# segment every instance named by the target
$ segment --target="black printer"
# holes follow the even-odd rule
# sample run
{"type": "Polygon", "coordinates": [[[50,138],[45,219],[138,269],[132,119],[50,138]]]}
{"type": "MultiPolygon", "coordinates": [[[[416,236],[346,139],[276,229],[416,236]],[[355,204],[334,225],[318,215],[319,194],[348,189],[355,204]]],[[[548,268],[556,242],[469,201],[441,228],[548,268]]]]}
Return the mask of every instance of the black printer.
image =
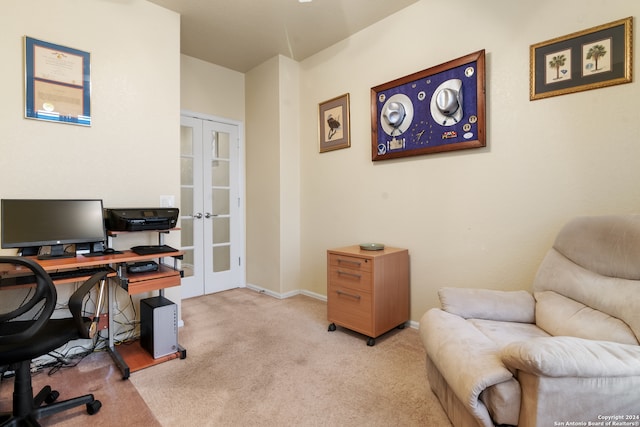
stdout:
{"type": "Polygon", "coordinates": [[[153,230],[167,230],[175,227],[178,220],[179,208],[104,208],[105,225],[108,231],[130,231],[153,230]]]}

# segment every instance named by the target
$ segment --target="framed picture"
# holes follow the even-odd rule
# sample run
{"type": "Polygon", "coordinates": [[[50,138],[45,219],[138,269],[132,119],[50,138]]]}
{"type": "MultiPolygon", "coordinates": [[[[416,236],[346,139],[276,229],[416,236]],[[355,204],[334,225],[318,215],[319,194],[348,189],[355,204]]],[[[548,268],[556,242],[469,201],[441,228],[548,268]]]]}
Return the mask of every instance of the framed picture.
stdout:
{"type": "Polygon", "coordinates": [[[39,40],[29,37],[24,37],[25,63],[25,118],[88,126],[91,126],[90,85],[90,54],[79,50],[39,40]]]}
{"type": "Polygon", "coordinates": [[[320,153],[324,152],[344,148],[350,147],[350,126],[349,93],[348,93],[319,104],[319,121],[320,153]]]}
{"type": "Polygon", "coordinates": [[[448,62],[395,80],[372,88],[371,93],[372,161],[482,147],[486,146],[485,135],[485,51],[482,50],[448,62]]]}
{"type": "Polygon", "coordinates": [[[632,16],[620,20],[536,44],[530,46],[530,100],[533,100],[631,82],[632,78],[632,16]]]}

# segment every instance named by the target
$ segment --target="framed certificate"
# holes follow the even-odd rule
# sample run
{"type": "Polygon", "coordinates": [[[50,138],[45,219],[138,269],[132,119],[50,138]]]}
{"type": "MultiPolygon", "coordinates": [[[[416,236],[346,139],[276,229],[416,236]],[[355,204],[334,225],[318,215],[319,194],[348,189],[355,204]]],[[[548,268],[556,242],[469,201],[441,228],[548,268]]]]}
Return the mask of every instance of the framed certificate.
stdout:
{"type": "Polygon", "coordinates": [[[25,36],[24,42],[25,60],[25,118],[88,126],[91,125],[90,90],[90,53],[40,40],[25,36]]]}

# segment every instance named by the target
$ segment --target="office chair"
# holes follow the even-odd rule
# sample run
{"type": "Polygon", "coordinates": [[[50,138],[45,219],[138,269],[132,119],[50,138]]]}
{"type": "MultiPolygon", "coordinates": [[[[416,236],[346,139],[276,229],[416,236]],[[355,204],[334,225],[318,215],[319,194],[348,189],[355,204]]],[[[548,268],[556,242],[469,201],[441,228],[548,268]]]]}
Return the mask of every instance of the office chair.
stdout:
{"type": "Polygon", "coordinates": [[[96,273],[80,286],[72,295],[68,304],[72,317],[51,319],[57,303],[57,292],[51,278],[40,265],[31,259],[14,256],[0,256],[0,291],[27,294],[20,299],[0,297],[0,367],[7,366],[15,372],[15,379],[13,397],[13,409],[11,413],[0,413],[0,427],[39,426],[37,419],[85,404],[88,414],[93,415],[99,411],[101,403],[91,394],[55,402],[60,394],[47,385],[37,395],[33,395],[31,376],[31,360],[46,354],[73,340],[81,338],[90,338],[91,319],[82,316],[83,299],[99,281],[105,280],[106,272],[96,273]],[[12,306],[5,309],[6,304],[12,306]],[[31,286],[24,283],[31,282],[31,286]]]}

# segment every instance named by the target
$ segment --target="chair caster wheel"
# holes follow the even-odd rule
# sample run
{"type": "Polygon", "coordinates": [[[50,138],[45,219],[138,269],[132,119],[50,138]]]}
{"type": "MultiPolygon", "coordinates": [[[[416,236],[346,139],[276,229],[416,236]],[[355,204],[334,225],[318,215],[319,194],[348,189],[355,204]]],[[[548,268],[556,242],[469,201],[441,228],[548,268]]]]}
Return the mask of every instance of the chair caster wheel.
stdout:
{"type": "Polygon", "coordinates": [[[86,404],[87,413],[90,415],[93,415],[97,413],[100,409],[102,405],[100,401],[98,400],[93,400],[95,401],[86,404]]]}
{"type": "Polygon", "coordinates": [[[54,390],[52,390],[47,396],[45,399],[45,403],[48,404],[50,404],[56,401],[58,398],[60,394],[58,391],[54,390]]]}
{"type": "Polygon", "coordinates": [[[331,332],[336,330],[336,326],[335,323],[331,323],[328,328],[328,331],[332,331],[331,332]]]}

